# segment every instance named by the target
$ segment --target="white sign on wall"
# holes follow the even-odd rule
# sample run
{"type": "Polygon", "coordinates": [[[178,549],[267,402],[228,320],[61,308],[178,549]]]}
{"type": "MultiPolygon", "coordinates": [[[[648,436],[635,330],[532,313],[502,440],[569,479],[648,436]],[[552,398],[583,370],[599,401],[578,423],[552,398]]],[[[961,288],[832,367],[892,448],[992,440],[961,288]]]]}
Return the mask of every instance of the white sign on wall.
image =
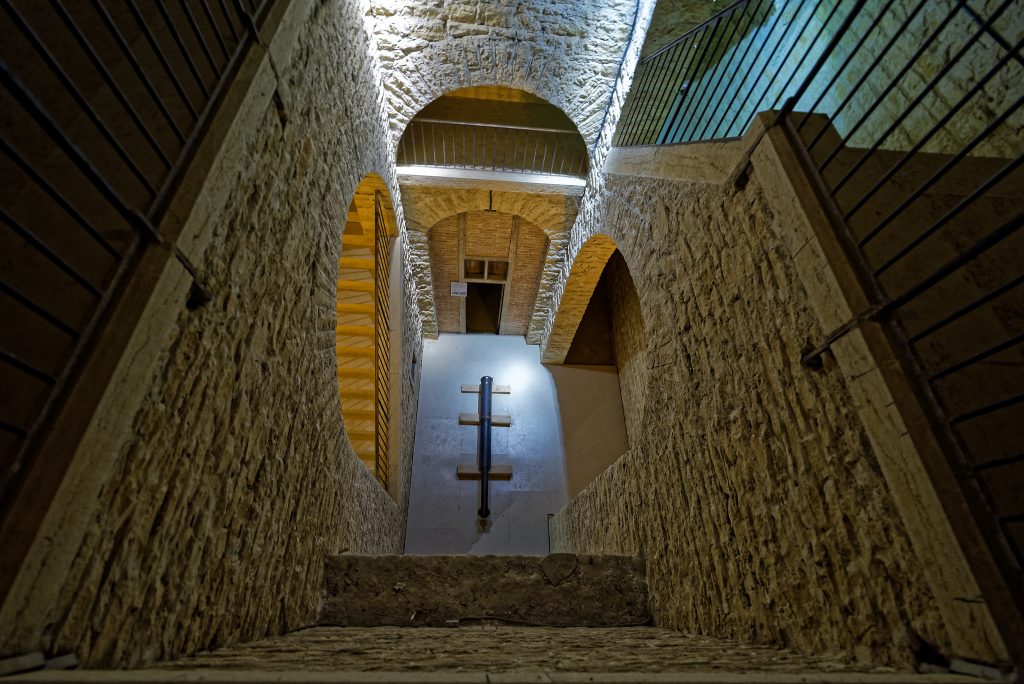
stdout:
{"type": "Polygon", "coordinates": [[[467,297],[467,282],[451,282],[451,296],[456,297],[467,297]]]}

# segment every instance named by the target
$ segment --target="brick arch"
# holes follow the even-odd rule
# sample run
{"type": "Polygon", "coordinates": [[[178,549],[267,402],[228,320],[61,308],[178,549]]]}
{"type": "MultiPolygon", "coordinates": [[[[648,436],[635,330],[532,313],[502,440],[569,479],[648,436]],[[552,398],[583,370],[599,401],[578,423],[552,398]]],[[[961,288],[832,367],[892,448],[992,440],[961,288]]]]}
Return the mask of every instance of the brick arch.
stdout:
{"type": "Polygon", "coordinates": [[[542,363],[562,364],[599,280],[610,257],[618,248],[612,237],[596,233],[581,246],[573,262],[564,286],[556,313],[542,353],[542,363]]]}
{"type": "Polygon", "coordinates": [[[575,204],[573,199],[558,195],[531,194],[471,188],[432,189],[422,196],[412,193],[406,211],[406,218],[411,229],[425,232],[445,218],[464,212],[492,209],[496,211],[520,216],[541,230],[550,238],[559,236],[569,230],[576,214],[575,204]]]}

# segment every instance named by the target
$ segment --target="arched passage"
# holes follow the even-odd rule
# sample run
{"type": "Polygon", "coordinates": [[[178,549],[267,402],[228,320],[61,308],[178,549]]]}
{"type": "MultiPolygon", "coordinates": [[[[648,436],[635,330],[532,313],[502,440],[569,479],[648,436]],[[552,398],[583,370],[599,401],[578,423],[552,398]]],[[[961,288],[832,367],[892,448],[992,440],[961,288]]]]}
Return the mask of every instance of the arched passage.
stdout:
{"type": "Polygon", "coordinates": [[[607,261],[616,250],[616,243],[608,236],[598,234],[591,237],[580,249],[571,267],[547,341],[542,353],[542,362],[547,363],[559,364],[563,363],[607,261]]]}
{"type": "Polygon", "coordinates": [[[338,266],[335,342],[340,400],[347,435],[355,453],[385,488],[389,487],[390,428],[392,415],[391,384],[391,345],[390,256],[397,232],[391,199],[383,179],[370,173],[359,184],[350,203],[341,239],[341,249],[338,266]]]}
{"type": "Polygon", "coordinates": [[[570,342],[562,360],[565,368],[551,369],[558,385],[566,446],[567,477],[571,495],[575,495],[628,450],[637,447],[642,429],[648,377],[647,342],[640,300],[626,261],[611,239],[605,236],[594,236],[580,252],[585,262],[577,262],[570,276],[576,308],[571,321],[564,300],[559,314],[570,342]],[[559,378],[571,378],[582,373],[611,376],[611,392],[616,390],[622,402],[587,404],[590,399],[570,390],[565,392],[559,378]],[[571,426],[580,410],[567,403],[586,404],[590,413],[603,415],[600,426],[592,426],[581,438],[571,426]],[[594,441],[594,430],[601,434],[599,442],[594,441]]]}

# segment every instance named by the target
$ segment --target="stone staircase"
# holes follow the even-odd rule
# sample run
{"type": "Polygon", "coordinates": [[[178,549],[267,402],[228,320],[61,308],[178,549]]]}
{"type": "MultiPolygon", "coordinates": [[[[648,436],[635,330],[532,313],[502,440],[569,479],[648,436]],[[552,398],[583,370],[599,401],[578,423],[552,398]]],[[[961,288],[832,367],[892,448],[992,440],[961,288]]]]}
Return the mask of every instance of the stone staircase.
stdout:
{"type": "Polygon", "coordinates": [[[691,684],[807,684],[812,681],[839,684],[980,684],[983,680],[950,673],[920,674],[856,663],[845,657],[804,655],[776,647],[694,635],[653,627],[642,561],[628,557],[557,554],[546,556],[334,556],[327,559],[320,625],[279,636],[236,645],[135,671],[40,671],[18,675],[3,681],[66,684],[70,682],[170,683],[175,682],[288,682],[294,684],[436,684],[451,682],[482,684],[588,683],[603,684],[685,682],[691,684]]]}
{"type": "Polygon", "coordinates": [[[400,626],[405,627],[453,627],[475,622],[555,627],[613,627],[647,625],[651,620],[643,562],[628,557],[556,554],[547,556],[334,556],[327,559],[325,573],[326,594],[320,621],[322,625],[350,627],[400,626]]]}

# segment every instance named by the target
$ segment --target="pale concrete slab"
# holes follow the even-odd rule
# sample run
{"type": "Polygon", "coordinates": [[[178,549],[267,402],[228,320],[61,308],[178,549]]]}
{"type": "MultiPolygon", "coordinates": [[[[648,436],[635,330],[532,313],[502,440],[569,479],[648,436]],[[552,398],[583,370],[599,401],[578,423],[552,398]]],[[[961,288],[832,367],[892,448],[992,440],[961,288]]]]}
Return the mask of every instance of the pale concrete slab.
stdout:
{"type": "Polygon", "coordinates": [[[547,516],[554,513],[626,450],[626,434],[616,369],[602,366],[550,367],[540,364],[539,347],[526,344],[524,337],[443,333],[437,340],[425,340],[406,549],[408,554],[544,554],[548,552],[547,516]],[[513,466],[512,479],[490,483],[490,524],[486,530],[477,525],[479,482],[457,480],[457,465],[476,462],[477,426],[459,424],[459,414],[478,412],[478,394],[462,392],[464,385],[477,385],[482,375],[491,375],[496,385],[510,385],[510,394],[493,394],[492,413],[511,416],[511,427],[492,428],[492,461],[513,466]]]}

